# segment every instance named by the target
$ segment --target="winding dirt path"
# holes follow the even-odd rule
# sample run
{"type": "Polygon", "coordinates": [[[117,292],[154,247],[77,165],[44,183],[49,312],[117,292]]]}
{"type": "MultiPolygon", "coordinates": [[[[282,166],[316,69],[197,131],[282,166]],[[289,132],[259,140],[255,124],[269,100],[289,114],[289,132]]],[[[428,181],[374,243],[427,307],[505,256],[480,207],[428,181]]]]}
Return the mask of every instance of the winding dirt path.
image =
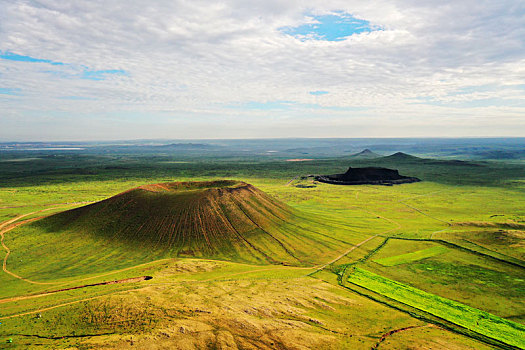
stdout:
{"type": "Polygon", "coordinates": [[[351,247],[345,252],[329,262],[319,267],[313,272],[307,276],[311,276],[320,271],[324,269],[325,267],[334,263],[346,256],[354,250],[371,240],[379,236],[387,234],[399,229],[403,226],[396,221],[385,217],[374,212],[370,211],[367,209],[356,206],[351,206],[350,208],[361,210],[367,213],[387,221],[392,224],[398,226],[389,230],[373,235],[351,247]]]}
{"type": "Polygon", "coordinates": [[[128,278],[125,279],[109,281],[91,284],[82,285],[78,286],[61,289],[43,292],[29,295],[13,297],[4,299],[0,299],[0,304],[10,302],[29,299],[36,298],[53,294],[61,292],[90,287],[105,285],[117,284],[126,283],[138,282],[152,279],[152,276],[142,276],[138,277],[128,278]]]}
{"type": "Polygon", "coordinates": [[[398,329],[392,330],[382,335],[382,336],[378,342],[370,349],[372,350],[377,350],[381,343],[385,341],[386,339],[394,334],[405,331],[413,329],[431,327],[435,327],[434,325],[430,324],[425,324],[427,325],[414,326],[410,326],[398,329]]]}
{"type": "MultiPolygon", "coordinates": [[[[7,269],[7,260],[11,252],[4,242],[4,235],[9,231],[23,224],[42,218],[43,216],[21,221],[24,218],[39,213],[59,208],[62,206],[68,206],[85,203],[66,203],[64,204],[58,204],[53,207],[21,215],[0,224],[1,244],[6,252],[3,262],[3,271],[11,276],[29,283],[43,285],[65,285],[101,277],[137,268],[142,266],[172,259],[162,259],[98,275],[80,279],[68,281],[54,282],[38,282],[27,279],[12,272],[7,269]]],[[[65,291],[95,286],[122,283],[138,282],[146,279],[147,275],[139,277],[89,284],[42,292],[37,294],[33,294],[8,298],[4,299],[0,299],[0,303],[6,303],[14,301],[36,298],[45,296],[65,291]]],[[[398,222],[387,218],[360,207],[353,207],[369,213],[377,217],[385,220],[397,226],[394,228],[379,234],[375,234],[356,244],[340,255],[328,262],[322,265],[313,267],[294,267],[298,269],[316,269],[307,276],[310,276],[324,269],[329,265],[334,263],[346,256],[359,247],[365,244],[371,240],[383,234],[393,231],[402,227],[398,222]]],[[[0,317],[0,320],[38,313],[73,304],[95,299],[122,292],[122,290],[111,293],[68,302],[49,307],[8,316],[0,317]]],[[[418,327],[416,326],[391,331],[384,334],[374,348],[375,349],[389,336],[395,333],[418,327]]],[[[273,270],[278,268],[261,268],[232,274],[237,275],[273,270]]],[[[424,215],[429,216],[416,208],[414,208],[400,200],[401,204],[408,206],[424,215]]],[[[299,176],[296,176],[285,185],[290,184],[299,176]]],[[[215,279],[211,279],[203,281],[207,283],[215,279]]],[[[436,218],[432,218],[442,222],[446,222],[436,218]]],[[[356,199],[358,194],[356,191],[356,199]]]]}
{"type": "Polygon", "coordinates": [[[376,234],[360,242],[353,246],[345,252],[334,259],[319,267],[316,270],[308,275],[312,275],[322,270],[327,266],[334,263],[347,255],[354,250],[376,237],[380,234],[376,234]]]}
{"type": "Polygon", "coordinates": [[[59,208],[60,207],[53,207],[21,215],[0,224],[0,242],[2,246],[6,252],[6,254],[3,260],[2,269],[3,271],[11,276],[29,283],[36,284],[44,285],[51,284],[57,284],[52,282],[38,282],[27,279],[16,274],[12,272],[7,269],[7,261],[11,251],[4,241],[5,237],[5,233],[25,223],[37,220],[43,217],[34,218],[18,222],[16,222],[28,216],[43,212],[48,211],[59,208]]]}
{"type": "Polygon", "coordinates": [[[5,233],[6,233],[15,228],[26,223],[31,222],[42,218],[46,216],[37,217],[22,221],[18,221],[28,216],[51,210],[60,208],[62,206],[68,206],[81,204],[85,204],[87,202],[77,202],[75,203],[57,204],[57,206],[21,215],[0,224],[0,241],[2,246],[6,252],[6,254],[3,260],[3,264],[2,268],[4,272],[18,279],[32,284],[43,285],[55,285],[60,286],[102,277],[122,272],[158,262],[171,260],[173,259],[168,258],[152,261],[130,267],[112,271],[94,276],[73,280],[64,281],[42,282],[34,281],[15,274],[7,269],[7,261],[11,251],[4,241],[5,233]]]}
{"type": "Polygon", "coordinates": [[[104,297],[121,292],[123,291],[118,291],[116,292],[97,296],[83,299],[65,303],[45,308],[30,311],[18,314],[2,317],[0,317],[0,320],[3,320],[33,314],[39,313],[50,310],[65,306],[82,302],[96,299],[104,297]]]}

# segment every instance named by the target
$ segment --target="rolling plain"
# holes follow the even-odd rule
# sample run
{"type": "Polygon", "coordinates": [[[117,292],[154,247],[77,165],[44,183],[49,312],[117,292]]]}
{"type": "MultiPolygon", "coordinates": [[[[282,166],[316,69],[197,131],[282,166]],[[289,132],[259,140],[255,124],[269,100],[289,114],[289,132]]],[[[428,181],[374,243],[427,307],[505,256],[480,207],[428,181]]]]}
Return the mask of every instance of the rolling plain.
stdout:
{"type": "Polygon", "coordinates": [[[524,349],[525,343],[525,175],[523,159],[481,160],[466,154],[454,158],[400,153],[386,157],[310,156],[301,162],[265,155],[214,157],[170,154],[62,152],[1,152],[0,157],[0,226],[3,268],[0,278],[0,348],[15,349],[383,349],[524,349]],[[376,166],[399,170],[403,174],[420,178],[421,182],[390,186],[368,185],[344,186],[316,182],[308,175],[341,173],[349,167],[376,166]]]}

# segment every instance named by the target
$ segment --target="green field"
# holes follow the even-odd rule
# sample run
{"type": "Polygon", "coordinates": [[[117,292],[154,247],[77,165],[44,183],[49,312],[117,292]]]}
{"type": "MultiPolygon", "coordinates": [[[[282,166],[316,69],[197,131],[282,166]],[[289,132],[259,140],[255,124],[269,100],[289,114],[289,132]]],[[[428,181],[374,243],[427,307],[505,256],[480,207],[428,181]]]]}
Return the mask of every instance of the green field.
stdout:
{"type": "Polygon", "coordinates": [[[391,257],[379,259],[375,259],[374,261],[384,266],[394,266],[398,265],[412,262],[420,260],[441,254],[447,252],[448,248],[440,246],[433,247],[409,253],[399,255],[391,257]]]}
{"type": "Polygon", "coordinates": [[[456,324],[507,344],[521,348],[525,347],[525,340],[522,335],[525,334],[525,325],[506,320],[483,311],[416,289],[406,285],[383,277],[362,269],[357,268],[349,274],[348,281],[390,298],[434,315],[456,324]]]}
{"type": "Polygon", "coordinates": [[[84,348],[88,349],[165,347],[183,344],[189,348],[260,348],[378,349],[418,348],[491,349],[498,345],[460,330],[466,327],[519,348],[525,322],[525,187],[521,163],[483,161],[481,166],[437,160],[401,159],[352,160],[348,158],[328,158],[306,163],[260,157],[211,159],[164,155],[61,155],[53,157],[27,153],[24,161],[0,161],[0,221],[18,223],[74,208],[78,210],[23,224],[4,233],[4,242],[10,251],[5,271],[0,276],[0,348],[84,348]],[[173,226],[185,208],[194,205],[196,217],[209,215],[203,202],[192,197],[167,197],[151,212],[151,193],[127,198],[141,214],[133,221],[125,220],[112,199],[107,206],[83,206],[143,185],[179,181],[213,181],[228,179],[249,183],[272,199],[261,206],[261,200],[238,201],[223,203],[225,216],[239,219],[232,225],[258,249],[268,248],[269,260],[249,249],[240,249],[218,221],[209,220],[210,230],[189,226],[164,237],[160,234],[173,226]],[[421,177],[423,182],[396,186],[337,186],[315,183],[298,175],[339,172],[349,166],[394,166],[403,174],[421,177]],[[176,241],[178,231],[198,236],[213,232],[216,240],[210,247],[206,241],[192,240],[194,256],[176,241]],[[348,283],[341,289],[336,272],[345,269],[370,272],[357,284],[348,283]],[[151,276],[150,280],[90,286],[99,283],[138,277],[151,276]],[[284,220],[276,220],[275,202],[287,208],[284,220]],[[471,328],[481,315],[501,323],[479,322],[480,328],[471,328]],[[448,320],[447,328],[434,327],[439,317],[448,320]],[[140,226],[152,216],[151,228],[140,226]],[[388,294],[403,290],[403,298],[388,294]],[[437,319],[427,319],[429,313],[437,319]]]}
{"type": "Polygon", "coordinates": [[[525,291],[523,281],[523,268],[514,261],[511,257],[498,255],[488,251],[482,251],[493,255],[484,255],[472,250],[468,250],[454,246],[448,246],[446,252],[424,259],[405,264],[390,266],[381,265],[375,261],[395,256],[401,251],[416,251],[430,249],[443,246],[442,242],[399,239],[391,238],[373,257],[361,265],[364,269],[411,286],[482,310],[516,322],[525,323],[524,315],[520,311],[523,304],[523,295],[525,291]],[[509,260],[498,260],[505,258],[509,260]]]}

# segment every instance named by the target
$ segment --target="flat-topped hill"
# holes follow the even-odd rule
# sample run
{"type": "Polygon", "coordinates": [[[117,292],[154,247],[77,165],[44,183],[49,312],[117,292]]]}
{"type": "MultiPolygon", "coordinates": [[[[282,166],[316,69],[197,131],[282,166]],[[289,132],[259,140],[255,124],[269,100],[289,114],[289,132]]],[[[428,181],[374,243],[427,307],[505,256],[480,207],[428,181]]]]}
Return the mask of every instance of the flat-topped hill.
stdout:
{"type": "Polygon", "coordinates": [[[24,230],[31,230],[66,239],[93,240],[104,247],[115,246],[124,246],[135,254],[152,253],[170,256],[205,257],[247,262],[268,263],[303,264],[319,252],[332,250],[336,242],[300,228],[294,210],[251,185],[240,181],[223,180],[206,182],[179,182],[150,184],[131,189],[102,201],[50,216],[25,226],[24,230]],[[319,239],[323,239],[325,243],[319,245],[319,239]]]}
{"type": "Polygon", "coordinates": [[[378,167],[374,167],[354,168],[350,167],[344,174],[324,175],[316,176],[316,180],[321,182],[333,184],[348,185],[371,184],[388,185],[417,182],[421,180],[417,178],[404,176],[399,174],[398,170],[378,167]]]}

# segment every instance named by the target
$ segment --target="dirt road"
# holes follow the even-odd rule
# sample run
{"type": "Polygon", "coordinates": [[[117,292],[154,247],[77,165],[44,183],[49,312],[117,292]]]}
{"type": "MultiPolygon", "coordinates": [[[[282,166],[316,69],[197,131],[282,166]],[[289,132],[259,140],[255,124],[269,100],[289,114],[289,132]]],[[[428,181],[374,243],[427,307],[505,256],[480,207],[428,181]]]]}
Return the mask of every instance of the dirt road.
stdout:
{"type": "Polygon", "coordinates": [[[139,276],[141,277],[136,277],[118,280],[83,285],[61,289],[39,293],[29,295],[13,297],[4,299],[0,299],[0,304],[10,302],[29,299],[36,298],[53,294],[61,292],[90,287],[105,285],[117,284],[126,283],[138,282],[152,279],[152,276],[139,276]]]}
{"type": "Polygon", "coordinates": [[[4,272],[18,279],[23,280],[29,283],[46,285],[47,284],[55,284],[51,282],[40,282],[32,281],[28,279],[22,277],[12,272],[7,269],[7,261],[11,251],[4,241],[6,233],[15,228],[25,223],[39,219],[40,217],[27,220],[20,222],[16,222],[28,216],[43,212],[59,208],[57,207],[53,207],[25,214],[19,216],[0,224],[0,242],[2,246],[6,252],[3,262],[2,268],[4,272]]]}

